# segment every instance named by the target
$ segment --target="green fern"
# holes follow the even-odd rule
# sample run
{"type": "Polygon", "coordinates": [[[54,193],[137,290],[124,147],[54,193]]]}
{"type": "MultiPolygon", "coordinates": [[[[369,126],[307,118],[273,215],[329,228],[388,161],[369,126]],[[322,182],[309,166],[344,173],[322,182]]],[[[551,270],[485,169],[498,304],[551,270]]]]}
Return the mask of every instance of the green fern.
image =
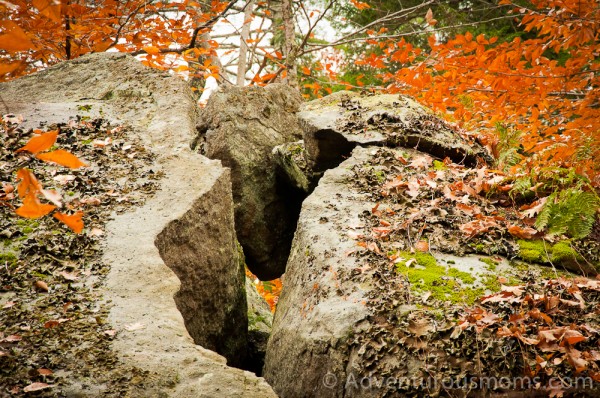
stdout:
{"type": "Polygon", "coordinates": [[[519,152],[523,150],[522,149],[520,137],[521,137],[521,132],[515,129],[507,127],[501,123],[497,122],[496,125],[496,131],[499,139],[497,149],[498,147],[498,153],[497,166],[504,171],[513,166],[518,164],[523,159],[523,155],[519,152]]]}
{"type": "Polygon", "coordinates": [[[550,195],[544,207],[538,216],[535,225],[539,231],[547,227],[549,235],[559,235],[566,234],[576,239],[580,239],[585,237],[590,234],[596,218],[596,213],[600,207],[600,201],[598,197],[595,193],[582,191],[580,187],[574,187],[555,192],[550,195]]]}

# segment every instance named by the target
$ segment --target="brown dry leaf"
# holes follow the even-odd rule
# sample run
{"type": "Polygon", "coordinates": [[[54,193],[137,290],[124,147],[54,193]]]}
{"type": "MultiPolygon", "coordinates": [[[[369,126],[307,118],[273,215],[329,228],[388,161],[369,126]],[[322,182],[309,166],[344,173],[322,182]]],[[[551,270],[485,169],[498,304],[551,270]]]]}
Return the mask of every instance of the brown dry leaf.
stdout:
{"type": "Polygon", "coordinates": [[[534,217],[541,211],[545,204],[548,199],[548,197],[544,197],[528,205],[525,205],[521,206],[519,210],[522,210],[521,216],[524,217],[532,218],[534,217]]]}
{"type": "Polygon", "coordinates": [[[60,274],[65,280],[70,281],[74,281],[78,279],[77,273],[69,273],[65,271],[61,271],[60,274]]]}
{"type": "Polygon", "coordinates": [[[561,345],[563,345],[566,341],[569,345],[573,345],[579,342],[587,340],[588,339],[579,332],[579,331],[569,329],[565,331],[561,345]]]}
{"type": "Polygon", "coordinates": [[[134,331],[143,329],[146,327],[143,323],[139,322],[131,324],[129,324],[125,325],[124,329],[128,331],[134,331]]]}
{"type": "Polygon", "coordinates": [[[421,240],[415,244],[415,250],[421,252],[425,252],[429,251],[429,244],[428,242],[424,240],[421,240]]]}
{"type": "Polygon", "coordinates": [[[0,342],[7,342],[9,343],[18,342],[22,340],[22,337],[18,335],[10,335],[5,338],[1,339],[0,342]]]}
{"type": "Polygon", "coordinates": [[[530,227],[525,227],[523,228],[516,225],[509,225],[508,228],[508,232],[512,235],[518,238],[525,239],[532,239],[538,232],[538,231],[530,227]]]}
{"type": "Polygon", "coordinates": [[[57,327],[60,323],[59,321],[55,320],[49,320],[44,323],[44,328],[49,329],[51,329],[57,327]]]}
{"type": "Polygon", "coordinates": [[[419,319],[415,320],[409,320],[408,331],[416,336],[423,336],[428,334],[434,330],[434,328],[427,319],[419,319]]]}
{"type": "Polygon", "coordinates": [[[60,175],[53,177],[53,180],[56,181],[62,185],[65,185],[70,182],[75,180],[76,177],[73,175],[60,175]]]}
{"type": "Polygon", "coordinates": [[[414,155],[409,165],[409,167],[410,167],[417,170],[424,170],[428,168],[431,164],[433,160],[434,159],[430,156],[424,154],[422,155],[414,155]]]}
{"type": "Polygon", "coordinates": [[[53,190],[46,190],[42,189],[41,192],[44,197],[58,207],[62,207],[62,197],[57,191],[53,190]]]}
{"type": "Polygon", "coordinates": [[[45,389],[54,387],[54,385],[52,385],[45,383],[40,382],[36,382],[27,386],[22,390],[25,392],[32,392],[39,391],[45,389]]]}
{"type": "Polygon", "coordinates": [[[14,307],[15,301],[10,301],[4,304],[3,309],[7,309],[12,307],[13,305],[14,307]]]}
{"type": "Polygon", "coordinates": [[[46,292],[50,291],[49,290],[49,288],[46,282],[39,280],[35,282],[34,287],[35,285],[36,290],[46,292]]]}
{"type": "Polygon", "coordinates": [[[91,236],[99,236],[97,237],[104,235],[104,231],[102,229],[95,227],[94,227],[89,231],[88,235],[91,236]]]}

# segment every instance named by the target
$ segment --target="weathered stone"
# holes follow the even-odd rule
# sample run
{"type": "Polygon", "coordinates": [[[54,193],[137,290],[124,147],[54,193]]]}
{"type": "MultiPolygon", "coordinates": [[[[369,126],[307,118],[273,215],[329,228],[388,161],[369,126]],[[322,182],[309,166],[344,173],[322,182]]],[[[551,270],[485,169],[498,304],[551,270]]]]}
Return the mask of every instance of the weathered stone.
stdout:
{"type": "Polygon", "coordinates": [[[155,239],[155,244],[165,264],[175,272],[181,282],[181,287],[174,297],[177,307],[183,316],[186,327],[195,343],[214,351],[226,357],[230,366],[242,367],[246,360],[247,334],[248,326],[246,296],[243,286],[245,279],[244,268],[240,263],[234,226],[230,179],[228,170],[218,178],[207,193],[197,199],[183,215],[170,221],[155,239]]]}
{"type": "Polygon", "coordinates": [[[299,114],[303,129],[309,167],[316,172],[321,172],[336,166],[349,155],[354,147],[374,145],[381,146],[414,148],[441,158],[448,157],[457,163],[463,163],[471,166],[476,164],[478,160],[491,161],[490,156],[477,144],[473,142],[469,143],[462,137],[446,122],[436,116],[429,110],[408,97],[388,94],[362,97],[359,93],[342,91],[305,104],[299,114]]]}
{"type": "Polygon", "coordinates": [[[277,171],[290,186],[300,190],[305,194],[312,192],[316,185],[321,173],[314,174],[308,167],[306,160],[304,144],[303,140],[295,142],[281,145],[274,148],[273,152],[277,166],[277,171]]]}
{"type": "MultiPolygon", "coordinates": [[[[86,56],[0,86],[3,111],[23,114],[28,120],[26,124],[35,128],[39,122],[67,122],[69,117],[81,114],[78,106],[91,105],[88,116],[105,118],[114,123],[125,123],[133,127],[133,134],[158,156],[151,168],[163,174],[157,193],[134,211],[114,215],[105,228],[106,242],[101,261],[112,266],[100,290],[110,311],[108,321],[118,332],[113,342],[113,349],[122,366],[138,368],[147,373],[143,391],[133,389],[128,394],[133,397],[163,396],[168,397],[275,397],[265,380],[251,373],[226,366],[225,358],[194,343],[190,335],[209,344],[216,334],[233,333],[232,343],[242,347],[245,337],[245,317],[244,280],[234,242],[232,198],[229,188],[229,173],[220,164],[190,151],[189,144],[195,132],[197,107],[185,82],[158,71],[147,68],[130,56],[104,53],[86,56]],[[155,239],[165,259],[161,258],[155,239]],[[177,252],[169,245],[177,244],[177,252]],[[203,326],[199,320],[210,323],[203,326]]],[[[79,397],[102,395],[103,386],[90,379],[65,378],[64,396],[79,397]]]]}
{"type": "MultiPolygon", "coordinates": [[[[423,161],[424,153],[400,148],[356,147],[349,158],[333,169],[326,171],[311,195],[304,201],[286,272],[284,288],[279,299],[265,361],[264,376],[278,394],[284,397],[332,397],[435,396],[444,392],[440,380],[450,376],[458,380],[479,375],[478,354],[473,348],[481,337],[472,329],[465,333],[458,325],[458,313],[478,298],[499,290],[501,284],[517,285],[556,276],[554,269],[538,265],[510,261],[495,254],[492,258],[480,255],[454,255],[442,252],[452,250],[444,236],[451,228],[458,232],[456,246],[502,254],[519,255],[509,251],[518,246],[513,241],[501,242],[502,233],[494,234],[488,248],[485,241],[493,232],[483,233],[481,250],[467,245],[472,239],[458,231],[457,220],[462,216],[453,212],[456,204],[446,197],[434,205],[422,205],[417,197],[402,199],[401,193],[379,195],[381,186],[399,176],[436,174],[432,166],[411,166],[411,160],[423,161]],[[427,237],[429,251],[425,253],[410,252],[416,237],[427,237]],[[426,222],[421,229],[401,223],[420,212],[426,222]],[[394,174],[386,180],[369,179],[384,170],[394,174]],[[387,236],[373,237],[384,232],[387,236]]],[[[510,365],[492,367],[493,357],[501,362],[508,343],[491,338],[485,341],[486,377],[522,377],[522,368],[513,360],[510,365]]],[[[440,196],[441,179],[421,196],[427,201],[440,196]]],[[[457,166],[446,174],[451,182],[463,178],[467,169],[457,166]]],[[[483,197],[479,206],[493,213],[495,205],[483,197]]]]}
{"type": "Polygon", "coordinates": [[[235,204],[235,221],[238,239],[243,247],[249,269],[262,280],[278,278],[284,271],[299,209],[299,201],[278,185],[272,151],[275,146],[300,139],[301,133],[296,114],[301,103],[301,98],[298,92],[285,85],[275,84],[264,87],[232,87],[213,94],[200,116],[195,146],[200,145],[208,158],[221,160],[224,166],[232,168],[233,195],[235,204]]]}
{"type": "Polygon", "coordinates": [[[349,354],[346,348],[359,323],[368,316],[367,308],[361,303],[366,297],[363,286],[338,286],[339,281],[337,275],[341,272],[348,272],[360,265],[355,257],[346,257],[345,253],[355,249],[357,243],[348,236],[346,228],[360,225],[359,214],[372,208],[367,195],[349,190],[346,183],[349,176],[348,169],[358,160],[351,158],[339,167],[325,172],[316,189],[303,203],[285,276],[285,286],[279,299],[274,321],[272,334],[269,340],[265,362],[264,376],[280,396],[289,397],[343,397],[343,382],[330,386],[323,382],[328,373],[342,381],[345,374],[349,354]]]}
{"type": "Polygon", "coordinates": [[[246,287],[248,306],[248,357],[247,362],[250,366],[246,367],[258,375],[262,374],[268,339],[271,332],[273,317],[269,305],[258,292],[255,285],[248,279],[246,279],[246,287]]]}

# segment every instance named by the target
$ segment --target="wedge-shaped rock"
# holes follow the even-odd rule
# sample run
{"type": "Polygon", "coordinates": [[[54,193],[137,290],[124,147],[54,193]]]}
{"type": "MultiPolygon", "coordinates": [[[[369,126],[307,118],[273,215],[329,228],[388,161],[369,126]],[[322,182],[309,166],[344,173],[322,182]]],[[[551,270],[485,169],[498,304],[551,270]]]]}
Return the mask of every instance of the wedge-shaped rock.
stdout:
{"type": "Polygon", "coordinates": [[[320,172],[336,166],[357,146],[366,146],[373,145],[394,147],[398,146],[417,149],[442,159],[448,157],[455,162],[473,166],[478,160],[491,161],[490,157],[481,146],[473,142],[468,142],[449,124],[438,117],[431,111],[408,97],[388,94],[369,96],[362,96],[358,93],[342,91],[305,104],[299,115],[303,127],[308,163],[314,172],[320,172]]]}

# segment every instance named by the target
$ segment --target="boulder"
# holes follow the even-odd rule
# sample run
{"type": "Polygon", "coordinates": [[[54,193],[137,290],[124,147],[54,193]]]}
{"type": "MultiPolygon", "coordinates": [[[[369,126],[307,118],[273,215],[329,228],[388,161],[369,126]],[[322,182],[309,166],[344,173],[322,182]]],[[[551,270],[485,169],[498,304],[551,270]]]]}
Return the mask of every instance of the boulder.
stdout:
{"type": "Polygon", "coordinates": [[[194,147],[199,147],[208,158],[221,160],[224,166],[231,168],[235,211],[235,221],[238,239],[243,247],[249,269],[263,281],[278,278],[284,271],[299,209],[299,200],[278,183],[273,153],[273,147],[302,138],[296,114],[302,101],[298,92],[285,85],[275,84],[266,87],[231,87],[213,94],[200,115],[194,147]]]}
{"type": "MultiPolygon", "coordinates": [[[[548,349],[534,332],[526,338],[513,330],[505,311],[514,307],[516,315],[530,299],[525,322],[541,324],[541,331],[549,327],[537,310],[550,313],[557,326],[567,328],[578,315],[571,305],[580,305],[569,292],[585,291],[589,301],[600,289],[599,281],[558,279],[564,281],[545,284],[544,280],[573,276],[557,262],[554,269],[526,261],[530,249],[508,234],[501,223],[521,225],[518,217],[502,208],[497,201],[478,194],[483,178],[481,172],[455,163],[435,161],[429,155],[412,149],[358,146],[338,167],[325,172],[314,192],[304,201],[287,267],[284,286],[276,311],[265,360],[264,377],[281,397],[467,396],[470,391],[464,380],[473,381],[473,396],[502,396],[508,393],[525,394],[518,385],[483,387],[480,380],[517,380],[528,365],[521,350],[534,344],[542,344],[539,352],[548,349]],[[554,313],[545,306],[544,291],[555,288],[553,295],[567,294],[570,302],[555,303],[562,309],[554,313]],[[496,334],[497,329],[505,332],[504,339],[496,334]]],[[[546,376],[539,374],[542,385],[536,385],[532,377],[530,386],[522,387],[543,395],[549,393],[546,376]]],[[[598,342],[597,334],[583,330],[589,351],[598,342]]],[[[593,319],[593,306],[587,306],[587,319],[593,319]]],[[[588,385],[585,395],[598,394],[588,385]]],[[[563,378],[573,377],[566,368],[563,378]]]]}
{"type": "MultiPolygon", "coordinates": [[[[117,333],[110,347],[119,361],[111,367],[139,369],[143,378],[131,383],[127,396],[202,397],[228,396],[243,397],[276,397],[267,383],[253,374],[227,365],[240,363],[246,354],[247,322],[244,275],[236,245],[229,171],[216,160],[210,160],[190,150],[189,145],[195,133],[197,106],[185,82],[158,71],[147,68],[129,55],[104,53],[89,55],[1,85],[0,92],[6,112],[24,114],[28,127],[36,127],[41,122],[66,122],[85,108],[87,117],[103,117],[113,123],[124,123],[132,128],[132,134],[157,156],[151,170],[160,175],[157,192],[133,211],[113,215],[106,225],[104,250],[100,261],[110,265],[108,276],[94,289],[104,300],[96,305],[108,311],[107,320],[117,333]]],[[[71,397],[98,396],[107,388],[92,378],[65,377],[61,393],[71,397]]],[[[67,375],[76,369],[64,369],[67,375]]]]}
{"type": "Polygon", "coordinates": [[[398,146],[417,149],[443,159],[448,157],[455,162],[471,166],[476,165],[478,161],[491,161],[491,157],[477,144],[465,141],[466,135],[461,137],[458,130],[409,97],[389,94],[365,96],[354,92],[341,91],[326,97],[306,103],[299,114],[304,133],[308,165],[315,172],[321,172],[336,166],[349,155],[354,147],[374,145],[394,147],[398,146]]]}

